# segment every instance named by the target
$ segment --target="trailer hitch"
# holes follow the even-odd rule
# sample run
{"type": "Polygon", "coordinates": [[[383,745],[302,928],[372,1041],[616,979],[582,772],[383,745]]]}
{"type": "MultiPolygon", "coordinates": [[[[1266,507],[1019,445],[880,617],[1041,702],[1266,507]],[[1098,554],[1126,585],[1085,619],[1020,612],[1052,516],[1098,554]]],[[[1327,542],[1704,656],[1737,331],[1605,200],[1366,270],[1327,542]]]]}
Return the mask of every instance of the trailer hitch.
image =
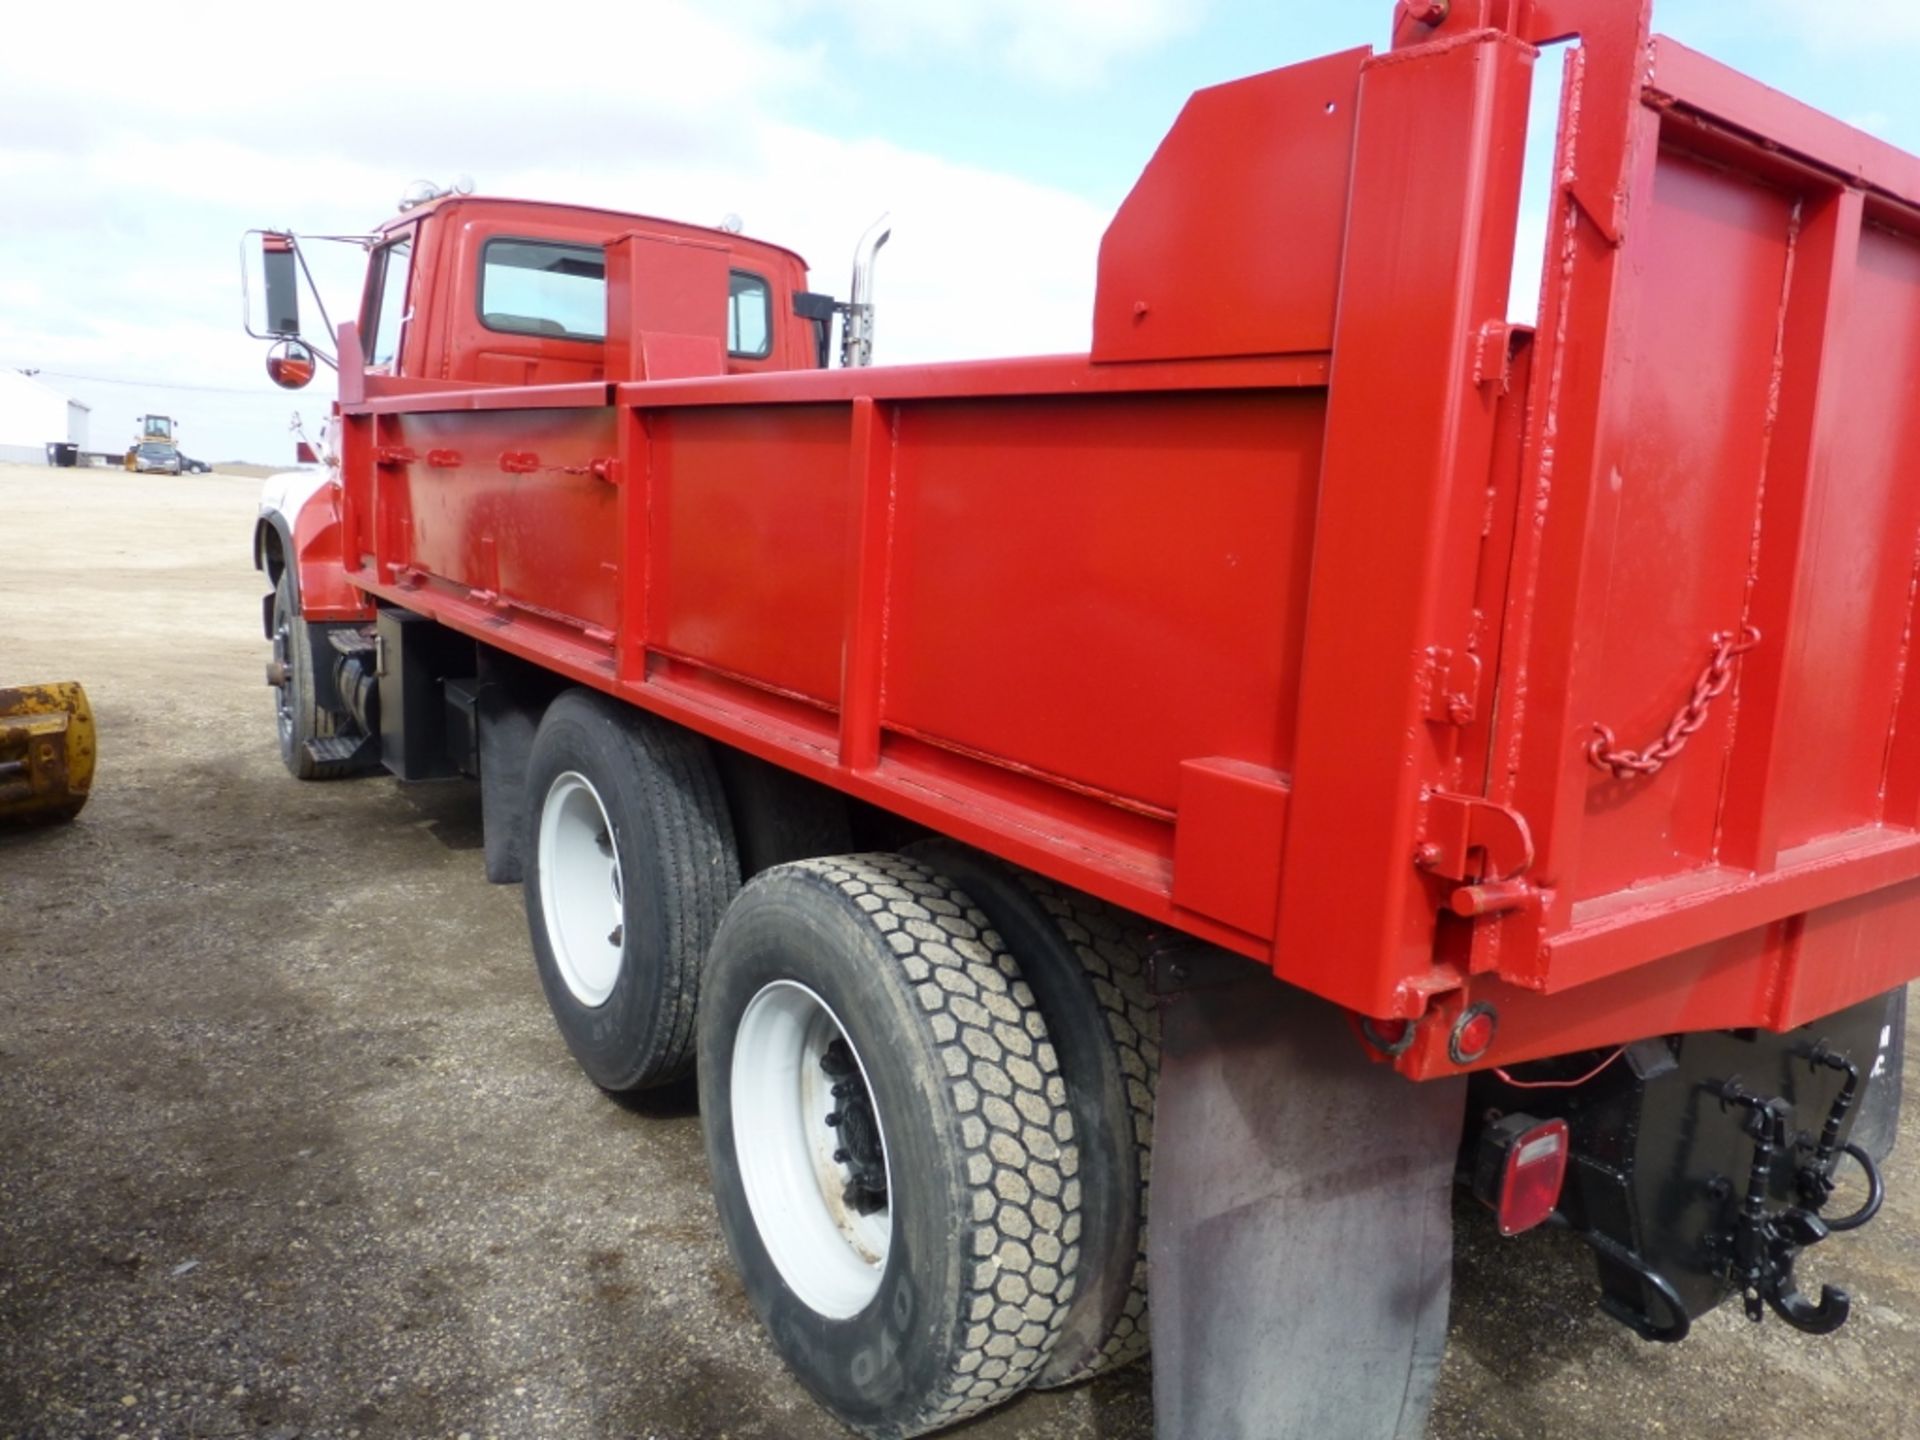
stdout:
{"type": "MultiPolygon", "coordinates": [[[[1831,1193],[1832,1144],[1853,1094],[1844,1086],[1827,1130],[1827,1142],[1796,1175],[1796,1187],[1806,1204],[1769,1211],[1767,1196],[1776,1158],[1788,1148],[1787,1123],[1792,1111],[1786,1100],[1753,1092],[1734,1077],[1716,1088],[1723,1105],[1745,1111],[1742,1127],[1754,1144],[1746,1191],[1730,1223],[1708,1238],[1708,1246],[1740,1291],[1747,1317],[1758,1324],[1768,1309],[1801,1332],[1824,1335],[1838,1330],[1850,1316],[1851,1298],[1846,1289],[1823,1283],[1817,1303],[1799,1291],[1793,1271],[1803,1250],[1828,1238],[1834,1229],[1816,1213],[1831,1193]]],[[[1721,1191],[1730,1197],[1732,1185],[1720,1180],[1721,1191]]],[[[1864,1217],[1847,1217],[1851,1224],[1864,1223],[1864,1217]]],[[[1869,1161],[1869,1177],[1878,1177],[1869,1161]]]]}

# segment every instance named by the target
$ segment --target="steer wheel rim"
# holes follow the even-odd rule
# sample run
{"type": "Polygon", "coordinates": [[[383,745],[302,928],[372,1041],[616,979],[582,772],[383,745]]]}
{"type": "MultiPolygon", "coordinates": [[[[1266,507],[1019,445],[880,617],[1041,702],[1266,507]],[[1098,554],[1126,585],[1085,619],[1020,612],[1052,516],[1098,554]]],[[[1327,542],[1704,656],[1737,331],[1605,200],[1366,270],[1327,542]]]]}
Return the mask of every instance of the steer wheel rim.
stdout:
{"type": "Polygon", "coordinates": [[[811,1309],[829,1319],[849,1319],[870,1304],[880,1289],[892,1241],[891,1174],[883,1126],[872,1101],[866,1066],[834,1012],[814,991],[796,982],[778,980],[762,988],[746,1006],[738,1026],[731,1068],[731,1117],[738,1170],[759,1238],[788,1288],[811,1309]],[[885,1181],[877,1191],[869,1183],[882,1175],[885,1181]]]}
{"type": "Polygon", "coordinates": [[[294,670],[292,664],[292,619],[284,604],[275,604],[275,629],[271,648],[272,660],[282,667],[286,682],[274,688],[277,727],[283,748],[290,748],[294,740],[296,703],[294,670]]]}
{"type": "Polygon", "coordinates": [[[569,770],[554,779],[543,802],[538,839],[539,891],[545,931],[560,977],[574,999],[589,1009],[604,1004],[618,982],[624,950],[624,897],[618,843],[599,792],[585,776],[569,770]]]}

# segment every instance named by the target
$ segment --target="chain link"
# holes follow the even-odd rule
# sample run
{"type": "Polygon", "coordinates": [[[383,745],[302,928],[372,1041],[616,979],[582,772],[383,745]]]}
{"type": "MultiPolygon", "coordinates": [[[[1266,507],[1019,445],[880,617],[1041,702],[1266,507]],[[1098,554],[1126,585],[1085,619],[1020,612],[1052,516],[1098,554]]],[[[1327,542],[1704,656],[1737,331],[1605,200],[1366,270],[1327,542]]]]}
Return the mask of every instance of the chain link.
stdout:
{"type": "Polygon", "coordinates": [[[1758,645],[1762,637],[1758,628],[1748,625],[1738,635],[1727,630],[1711,636],[1712,653],[1709,662],[1695,682],[1690,697],[1672,719],[1658,740],[1641,752],[1616,748],[1616,735],[1609,726],[1595,723],[1595,734],[1585,750],[1591,764],[1622,779],[1655,774],[1680,753],[1706,722],[1711,705],[1731,684],[1735,660],[1758,645]]]}

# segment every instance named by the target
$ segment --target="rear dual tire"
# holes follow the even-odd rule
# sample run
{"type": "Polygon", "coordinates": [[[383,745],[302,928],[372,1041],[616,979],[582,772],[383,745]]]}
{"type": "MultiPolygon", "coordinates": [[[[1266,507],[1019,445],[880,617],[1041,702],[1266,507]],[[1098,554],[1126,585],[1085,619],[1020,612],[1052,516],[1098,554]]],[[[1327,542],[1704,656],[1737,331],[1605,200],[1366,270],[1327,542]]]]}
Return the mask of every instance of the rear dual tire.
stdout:
{"type": "Polygon", "coordinates": [[[719,930],[704,980],[699,1045],[701,1106],[720,1221],[751,1301],[791,1368],[826,1406],[864,1435],[891,1440],[935,1431],[1017,1394],[1042,1372],[1069,1312],[1080,1254],[1079,1156],[1065,1089],[1045,1024],[1016,963],[967,896],[932,868],[897,855],[864,855],[806,861],[770,870],[744,889],[719,930]],[[835,1041],[845,1045],[833,1069],[845,1090],[822,1089],[822,1061],[835,1041]],[[850,1106],[875,1119],[848,1140],[850,1106]],[[870,1181],[880,1174],[885,1208],[858,1213],[879,1198],[870,1181]]]}
{"type": "Polygon", "coordinates": [[[1083,1247],[1076,1292],[1054,1350],[1033,1385],[1053,1389],[1085,1381],[1138,1360],[1149,1351],[1147,1233],[1155,1086],[1159,1062],[1157,1005],[1148,983],[1149,935],[1142,921],[1116,908],[950,840],[936,839],[911,846],[907,853],[948,877],[975,902],[1015,957],[1047,1024],[1064,1078],[1079,1145],[1083,1196],[1083,1247]]]}
{"type": "Polygon", "coordinates": [[[732,831],[709,747],[702,738],[590,691],[575,689],[554,700],[536,732],[526,772],[529,832],[523,890],[538,973],[557,1026],[578,1063],[600,1087],[617,1092],[657,1087],[685,1077],[693,1065],[695,1012],[705,951],[740,881],[732,831]]]}
{"type": "Polygon", "coordinates": [[[946,841],[916,846],[914,855],[844,855],[775,866],[740,890],[742,858],[825,843],[841,824],[762,824],[779,805],[730,807],[767,845],[739,845],[711,748],[697,736],[583,690],[553,702],[536,735],[528,772],[527,907],[542,984],[566,1041],[590,1076],[610,1091],[670,1083],[693,1066],[695,1002],[701,1105],[720,1219],[750,1299],[788,1363],[821,1401],[856,1430],[884,1440],[933,1432],[1032,1387],[1074,1383],[1136,1358],[1146,1350],[1144,1244],[1156,1041],[1142,930],[1130,917],[946,841]]]}

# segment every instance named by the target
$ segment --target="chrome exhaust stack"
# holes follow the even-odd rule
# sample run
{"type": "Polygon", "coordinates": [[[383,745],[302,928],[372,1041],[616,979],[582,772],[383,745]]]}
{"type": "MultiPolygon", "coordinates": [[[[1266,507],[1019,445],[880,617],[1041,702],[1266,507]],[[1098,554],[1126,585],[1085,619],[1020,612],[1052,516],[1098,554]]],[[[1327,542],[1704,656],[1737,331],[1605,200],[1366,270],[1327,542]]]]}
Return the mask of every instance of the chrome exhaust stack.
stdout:
{"type": "Polygon", "coordinates": [[[890,214],[883,214],[864,233],[856,250],[849,300],[839,307],[843,316],[840,364],[848,368],[869,366],[872,362],[874,311],[873,298],[874,269],[879,251],[891,237],[890,214]]]}

